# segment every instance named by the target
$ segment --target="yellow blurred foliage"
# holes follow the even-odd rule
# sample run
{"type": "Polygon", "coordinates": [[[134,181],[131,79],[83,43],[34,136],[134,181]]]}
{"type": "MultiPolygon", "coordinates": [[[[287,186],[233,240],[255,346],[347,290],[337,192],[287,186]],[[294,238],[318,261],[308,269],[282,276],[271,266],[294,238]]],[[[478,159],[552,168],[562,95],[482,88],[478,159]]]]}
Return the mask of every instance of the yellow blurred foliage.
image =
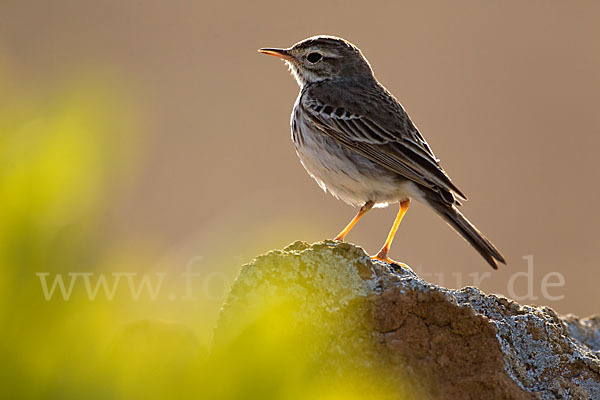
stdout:
{"type": "MultiPolygon", "coordinates": [[[[292,311],[265,312],[252,327],[252,335],[243,327],[245,341],[243,346],[234,338],[231,345],[209,355],[204,338],[212,330],[213,321],[203,318],[204,312],[215,305],[201,299],[190,306],[162,299],[153,301],[145,297],[137,301],[119,292],[110,300],[98,284],[101,272],[116,280],[116,273],[125,272],[120,282],[124,288],[133,271],[144,272],[148,256],[120,246],[102,235],[101,222],[108,195],[118,182],[135,167],[137,138],[132,108],[113,84],[96,78],[85,79],[50,90],[28,91],[9,81],[5,73],[0,79],[3,92],[0,101],[0,346],[2,392],[5,398],[105,399],[112,398],[285,399],[364,399],[389,398],[362,379],[320,375],[298,349],[297,345],[311,336],[292,329],[282,317],[292,311]],[[94,280],[90,287],[100,289],[93,299],[80,286],[86,279],[94,280]],[[58,273],[63,275],[62,287],[54,280],[58,273]]],[[[309,344],[318,348],[319,341],[309,344]]]]}

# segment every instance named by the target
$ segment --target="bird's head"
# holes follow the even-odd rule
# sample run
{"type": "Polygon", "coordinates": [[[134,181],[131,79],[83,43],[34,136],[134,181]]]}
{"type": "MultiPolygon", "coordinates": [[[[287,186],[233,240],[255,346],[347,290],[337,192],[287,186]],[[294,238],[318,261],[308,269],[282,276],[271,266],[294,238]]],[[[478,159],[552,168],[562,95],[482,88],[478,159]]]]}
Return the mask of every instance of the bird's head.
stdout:
{"type": "Polygon", "coordinates": [[[371,67],[358,48],[346,40],[332,36],[316,36],[301,41],[286,49],[270,48],[261,48],[259,52],[277,57],[286,61],[296,79],[301,87],[307,84],[328,79],[343,78],[364,78],[373,76],[371,67]]]}

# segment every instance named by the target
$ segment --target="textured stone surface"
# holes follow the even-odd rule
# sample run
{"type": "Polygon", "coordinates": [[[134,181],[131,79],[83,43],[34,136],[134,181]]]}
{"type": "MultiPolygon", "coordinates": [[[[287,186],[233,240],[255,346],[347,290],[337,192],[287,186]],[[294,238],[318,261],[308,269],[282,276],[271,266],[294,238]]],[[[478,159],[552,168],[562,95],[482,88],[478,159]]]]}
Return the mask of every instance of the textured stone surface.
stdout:
{"type": "Polygon", "coordinates": [[[443,399],[600,399],[600,317],[581,319],[574,316],[560,316],[547,307],[522,306],[502,296],[488,295],[473,287],[451,290],[431,284],[419,278],[408,268],[392,269],[384,263],[373,262],[359,247],[327,241],[311,245],[298,241],[282,251],[273,251],[244,266],[223,308],[215,336],[215,348],[237,341],[262,311],[274,303],[287,302],[285,325],[303,332],[302,337],[319,337],[319,346],[312,346],[311,338],[297,345],[323,370],[341,370],[351,365],[358,370],[385,371],[382,384],[399,393],[418,393],[421,398],[443,399]]]}

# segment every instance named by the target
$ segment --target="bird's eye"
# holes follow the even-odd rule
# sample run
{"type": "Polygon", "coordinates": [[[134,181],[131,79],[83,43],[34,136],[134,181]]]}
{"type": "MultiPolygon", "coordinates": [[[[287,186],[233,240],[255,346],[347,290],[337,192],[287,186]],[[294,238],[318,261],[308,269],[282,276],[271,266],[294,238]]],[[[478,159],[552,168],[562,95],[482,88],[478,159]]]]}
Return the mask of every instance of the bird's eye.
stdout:
{"type": "Polygon", "coordinates": [[[321,60],[322,56],[321,54],[314,52],[312,53],[311,53],[307,56],[307,60],[312,63],[315,63],[321,60]]]}

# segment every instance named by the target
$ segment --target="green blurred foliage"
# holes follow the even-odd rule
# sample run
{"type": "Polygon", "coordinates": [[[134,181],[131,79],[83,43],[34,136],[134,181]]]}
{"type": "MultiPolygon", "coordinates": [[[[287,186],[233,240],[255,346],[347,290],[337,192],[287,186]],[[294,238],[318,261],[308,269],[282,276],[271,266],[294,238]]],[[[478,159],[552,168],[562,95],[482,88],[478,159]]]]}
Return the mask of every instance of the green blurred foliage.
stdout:
{"type": "Polygon", "coordinates": [[[100,383],[93,375],[93,360],[98,360],[117,315],[113,312],[119,309],[105,301],[92,301],[75,298],[66,301],[55,297],[49,301],[45,300],[37,273],[46,272],[50,274],[100,270],[111,266],[102,265],[108,255],[102,254],[103,243],[98,229],[106,195],[116,176],[128,168],[133,140],[133,125],[126,115],[119,114],[122,105],[106,83],[99,80],[82,80],[45,93],[10,86],[1,78],[3,92],[0,107],[0,278],[0,351],[3,362],[2,380],[4,389],[20,398],[50,397],[65,398],[65,394],[79,390],[87,392],[100,383]]]}
{"type": "Polygon", "coordinates": [[[319,351],[319,339],[291,327],[283,316],[291,314],[292,309],[265,310],[251,325],[240,329],[244,334],[209,355],[206,340],[213,328],[214,320],[205,315],[215,315],[219,305],[201,298],[187,305],[162,298],[154,301],[146,297],[137,302],[121,291],[110,301],[101,291],[92,301],[80,286],[75,287],[69,300],[63,300],[58,285],[50,301],[45,298],[39,273],[47,273],[47,283],[50,288],[55,274],[63,274],[68,288],[68,273],[79,272],[107,273],[145,271],[150,256],[138,250],[126,249],[102,234],[102,217],[111,193],[136,166],[138,141],[134,108],[111,83],[94,77],[48,89],[29,91],[12,83],[0,69],[0,282],[0,383],[4,398],[108,399],[117,398],[277,399],[368,399],[389,398],[371,381],[354,377],[352,373],[323,375],[302,349],[308,346],[319,351]]]}

